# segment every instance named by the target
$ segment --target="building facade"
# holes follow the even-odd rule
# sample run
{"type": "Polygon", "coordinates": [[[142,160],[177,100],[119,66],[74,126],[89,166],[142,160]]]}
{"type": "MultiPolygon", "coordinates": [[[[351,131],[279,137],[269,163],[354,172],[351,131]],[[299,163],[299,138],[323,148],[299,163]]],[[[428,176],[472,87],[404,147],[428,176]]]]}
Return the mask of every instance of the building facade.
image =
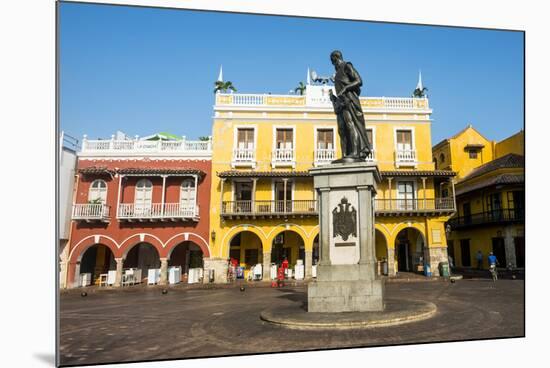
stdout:
{"type": "Polygon", "coordinates": [[[58,212],[58,226],[59,242],[58,246],[60,287],[65,289],[66,285],[67,268],[66,268],[69,249],[69,242],[71,231],[71,214],[73,202],[74,190],[74,182],[77,160],[78,140],[62,132],[59,138],[59,158],[58,181],[59,185],[58,212]]]}
{"type": "MultiPolygon", "coordinates": [[[[292,267],[300,263],[305,264],[305,278],[312,277],[318,257],[318,239],[319,225],[317,195],[313,188],[313,180],[308,172],[309,168],[327,164],[341,155],[335,115],[329,97],[330,85],[308,83],[303,95],[289,95],[217,93],[214,107],[212,165],[212,194],[210,204],[211,258],[217,274],[223,277],[228,258],[236,259],[241,266],[249,268],[256,264],[263,264],[263,279],[270,279],[269,269],[272,263],[279,264],[286,258],[292,267]]],[[[426,263],[437,276],[438,264],[447,261],[447,248],[445,223],[455,211],[452,181],[455,173],[448,170],[436,170],[432,161],[430,108],[428,98],[414,98],[362,97],[361,101],[369,135],[373,144],[373,153],[368,159],[378,165],[383,179],[379,186],[375,201],[376,217],[376,255],[382,266],[380,272],[394,275],[399,271],[421,271],[426,263]]]]}
{"type": "Polygon", "coordinates": [[[92,284],[106,283],[116,286],[123,284],[128,270],[132,272],[132,282],[142,282],[150,278],[149,270],[158,270],[158,282],[162,284],[167,282],[169,266],[179,266],[183,275],[191,268],[202,268],[211,253],[208,239],[211,178],[211,141],[165,140],[156,136],[153,140],[113,138],[105,140],[91,140],[84,138],[77,162],[74,199],[72,210],[71,235],[65,264],[61,266],[67,269],[65,283],[68,287],[92,284]]]}
{"type": "Polygon", "coordinates": [[[449,254],[454,260],[456,267],[488,269],[487,257],[490,251],[495,254],[501,267],[523,268],[525,264],[525,241],[524,237],[525,197],[524,168],[524,133],[521,131],[499,142],[488,140],[470,125],[456,135],[439,143],[433,147],[433,160],[441,169],[457,171],[456,196],[457,214],[448,221],[449,240],[449,254]],[[478,251],[482,256],[482,263],[478,264],[478,251]]]}

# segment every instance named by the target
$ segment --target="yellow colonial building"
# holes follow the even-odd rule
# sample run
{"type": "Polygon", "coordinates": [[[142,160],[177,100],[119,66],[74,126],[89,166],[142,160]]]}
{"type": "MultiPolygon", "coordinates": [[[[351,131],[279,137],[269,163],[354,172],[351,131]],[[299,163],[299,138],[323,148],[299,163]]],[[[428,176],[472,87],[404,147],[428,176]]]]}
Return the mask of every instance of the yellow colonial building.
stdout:
{"type": "Polygon", "coordinates": [[[457,213],[448,223],[449,237],[449,253],[458,267],[475,267],[488,268],[487,257],[491,251],[495,254],[501,267],[511,266],[523,269],[525,260],[524,217],[524,133],[521,131],[499,142],[488,140],[470,125],[451,138],[442,141],[433,147],[433,159],[439,169],[457,171],[456,195],[457,213]],[[482,251],[482,264],[478,266],[477,257],[478,251],[482,251]]]}
{"type": "MultiPolygon", "coordinates": [[[[216,93],[215,98],[213,125],[212,178],[210,260],[206,268],[218,268],[216,282],[223,282],[225,274],[222,265],[232,258],[248,269],[258,263],[263,265],[263,279],[269,279],[271,263],[280,264],[286,257],[291,268],[301,264],[305,265],[305,279],[315,276],[315,265],[318,260],[318,241],[319,225],[317,195],[313,188],[313,179],[308,172],[310,168],[324,165],[341,156],[336,120],[329,97],[330,85],[307,83],[304,95],[294,95],[216,93]]],[[[376,254],[380,264],[379,272],[394,275],[399,271],[421,272],[425,263],[429,264],[433,273],[438,276],[438,264],[447,260],[447,247],[445,223],[455,211],[452,181],[455,173],[447,170],[436,170],[432,160],[431,137],[431,109],[427,98],[362,97],[361,102],[373,148],[372,154],[368,159],[378,164],[382,177],[375,200],[376,217],[375,222],[376,254]]]]}

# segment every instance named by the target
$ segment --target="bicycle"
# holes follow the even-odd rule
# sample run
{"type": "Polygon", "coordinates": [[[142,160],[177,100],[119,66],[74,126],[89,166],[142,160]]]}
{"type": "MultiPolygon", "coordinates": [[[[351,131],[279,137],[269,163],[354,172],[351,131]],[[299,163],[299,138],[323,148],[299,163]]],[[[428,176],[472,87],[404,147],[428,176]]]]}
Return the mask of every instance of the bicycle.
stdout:
{"type": "Polygon", "coordinates": [[[489,269],[494,283],[495,282],[498,280],[498,275],[496,267],[496,264],[491,264],[489,269]]]}

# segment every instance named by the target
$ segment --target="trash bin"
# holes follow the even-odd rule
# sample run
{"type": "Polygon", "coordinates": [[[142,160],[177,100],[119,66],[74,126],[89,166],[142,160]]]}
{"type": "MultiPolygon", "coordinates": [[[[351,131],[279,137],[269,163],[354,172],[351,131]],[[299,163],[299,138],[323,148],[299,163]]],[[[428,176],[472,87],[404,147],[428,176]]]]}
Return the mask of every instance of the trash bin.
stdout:
{"type": "Polygon", "coordinates": [[[449,270],[449,266],[448,262],[440,262],[439,265],[440,276],[445,277],[449,277],[450,275],[449,270]]]}
{"type": "Polygon", "coordinates": [[[431,268],[429,264],[424,264],[424,275],[427,277],[431,277],[432,275],[431,268]]]}

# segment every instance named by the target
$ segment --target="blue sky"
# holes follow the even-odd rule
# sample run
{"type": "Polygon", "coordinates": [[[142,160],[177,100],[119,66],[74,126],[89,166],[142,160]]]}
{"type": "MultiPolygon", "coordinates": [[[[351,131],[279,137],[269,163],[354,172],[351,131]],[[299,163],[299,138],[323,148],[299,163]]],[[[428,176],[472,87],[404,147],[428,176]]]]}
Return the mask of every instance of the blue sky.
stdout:
{"type": "Polygon", "coordinates": [[[298,18],[83,4],[62,3],[60,11],[60,129],[80,139],[85,133],[91,138],[108,137],[119,129],[132,136],[164,131],[186,136],[191,139],[210,134],[214,103],[213,84],[223,63],[224,80],[230,80],[241,93],[286,93],[305,79],[308,66],[324,76],[334,72],[328,56],[333,49],[342,50],[345,59],[352,62],[364,80],[363,96],[410,96],[416,85],[420,69],[433,112],[432,145],[456,133],[470,123],[489,139],[502,140],[523,128],[523,33],[515,32],[298,18]]]}

